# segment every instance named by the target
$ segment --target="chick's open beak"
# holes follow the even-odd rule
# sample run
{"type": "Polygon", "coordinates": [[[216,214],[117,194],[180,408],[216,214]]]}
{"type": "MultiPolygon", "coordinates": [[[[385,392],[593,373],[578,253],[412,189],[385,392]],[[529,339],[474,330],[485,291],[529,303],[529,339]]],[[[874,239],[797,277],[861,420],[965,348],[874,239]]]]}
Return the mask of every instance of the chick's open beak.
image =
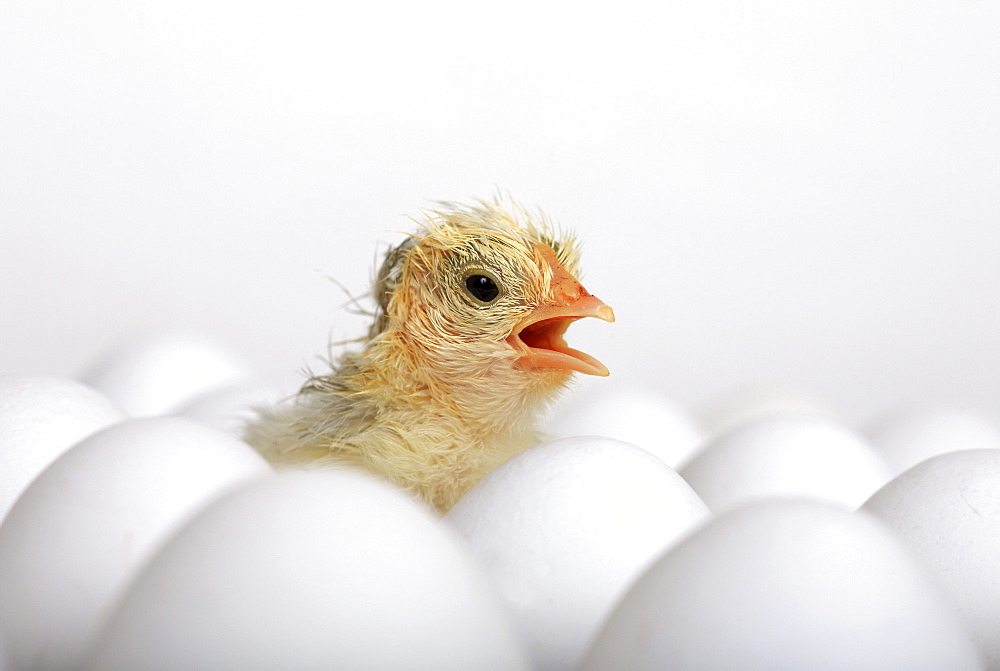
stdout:
{"type": "Polygon", "coordinates": [[[568,347],[563,336],[572,322],[585,317],[595,317],[611,323],[615,320],[613,310],[599,299],[587,292],[579,282],[558,261],[552,249],[544,245],[537,245],[535,249],[541,260],[549,266],[552,272],[551,289],[551,300],[537,307],[515,328],[507,339],[508,343],[521,353],[516,366],[529,369],[552,369],[574,371],[597,376],[608,376],[610,371],[599,361],[586,353],[568,347]]]}

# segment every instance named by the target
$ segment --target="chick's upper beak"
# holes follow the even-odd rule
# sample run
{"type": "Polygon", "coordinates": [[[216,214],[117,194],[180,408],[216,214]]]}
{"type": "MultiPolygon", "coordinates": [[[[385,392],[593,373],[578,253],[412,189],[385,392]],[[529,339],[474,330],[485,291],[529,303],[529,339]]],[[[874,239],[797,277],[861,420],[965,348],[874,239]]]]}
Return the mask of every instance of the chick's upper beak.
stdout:
{"type": "Polygon", "coordinates": [[[585,317],[595,317],[611,323],[615,320],[613,310],[596,297],[588,293],[575,277],[559,263],[553,250],[545,245],[537,245],[535,249],[542,261],[548,265],[552,272],[550,287],[551,299],[536,308],[518,324],[507,339],[508,343],[521,353],[516,363],[521,368],[566,370],[601,376],[609,376],[609,371],[600,361],[585,353],[568,347],[563,337],[564,333],[572,322],[585,317]]]}

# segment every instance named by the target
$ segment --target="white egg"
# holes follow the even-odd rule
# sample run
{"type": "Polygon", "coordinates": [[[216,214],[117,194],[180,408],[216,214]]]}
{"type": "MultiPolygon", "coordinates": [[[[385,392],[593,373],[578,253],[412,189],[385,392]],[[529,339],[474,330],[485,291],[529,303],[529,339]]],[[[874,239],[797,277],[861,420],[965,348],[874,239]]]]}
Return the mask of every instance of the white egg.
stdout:
{"type": "Polygon", "coordinates": [[[246,443],[185,418],[162,417],[125,421],[96,434],[74,446],[42,472],[13,507],[0,532],[0,628],[12,663],[18,668],[77,668],[84,648],[126,582],[163,539],[199,507],[235,484],[273,471],[246,443]]]}
{"type": "Polygon", "coordinates": [[[768,417],[788,415],[820,417],[843,422],[842,414],[828,401],[812,393],[777,384],[763,384],[735,388],[708,400],[697,407],[694,412],[698,424],[708,436],[715,437],[733,430],[744,424],[768,417]]]}
{"type": "Polygon", "coordinates": [[[50,377],[0,377],[0,522],[31,480],[68,448],[89,435],[124,419],[122,411],[97,390],[72,380],[50,377]]]}
{"type": "Polygon", "coordinates": [[[768,417],[745,424],[709,442],[680,472],[713,512],[717,514],[752,500],[775,497],[809,497],[841,503],[852,508],[859,506],[876,490],[891,478],[891,471],[860,435],[833,421],[819,417],[786,415],[768,417]]]}
{"type": "Polygon", "coordinates": [[[339,668],[526,669],[526,659],[496,595],[458,538],[427,510],[400,491],[361,472],[345,469],[322,472],[286,472],[252,483],[213,504],[170,541],[135,582],[95,646],[87,669],[334,669],[339,668]]]}
{"type": "Polygon", "coordinates": [[[554,412],[543,430],[554,437],[584,436],[589,435],[614,438],[642,448],[664,461],[668,466],[675,468],[695,452],[702,440],[702,434],[684,411],[663,394],[651,390],[626,387],[582,390],[568,397],[554,412]]]}
{"type": "Polygon", "coordinates": [[[197,396],[211,390],[246,381],[250,376],[250,367],[225,347],[205,338],[179,333],[166,333],[139,340],[113,353],[85,377],[86,381],[118,403],[132,417],[168,414],[197,396]]]}
{"type": "Polygon", "coordinates": [[[241,436],[248,421],[257,416],[258,409],[272,407],[282,400],[294,394],[297,389],[287,385],[259,382],[254,383],[248,382],[212,390],[197,396],[178,408],[175,412],[236,436],[241,436]]]}
{"type": "Polygon", "coordinates": [[[897,477],[872,496],[861,508],[880,518],[898,534],[912,551],[924,561],[943,584],[988,658],[988,668],[1000,670],[1000,450],[987,449],[953,452],[937,456],[922,462],[897,477]]]}
{"type": "Polygon", "coordinates": [[[926,459],[948,452],[976,449],[1000,449],[1000,424],[988,417],[974,411],[956,407],[937,406],[933,407],[914,407],[887,415],[872,425],[867,432],[875,448],[898,474],[926,459]]]}
{"type": "Polygon", "coordinates": [[[444,517],[467,539],[507,602],[538,666],[545,669],[574,667],[606,613],[634,577],[661,551],[710,516],[707,509],[685,482],[659,459],[636,447],[605,437],[565,438],[531,448],[499,467],[471,489],[444,517]]]}
{"type": "Polygon", "coordinates": [[[788,501],[752,504],[716,518],[666,553],[639,579],[610,616],[587,654],[584,669],[980,669],[978,653],[961,623],[933,580],[894,536],[874,519],[820,502],[788,501]]]}

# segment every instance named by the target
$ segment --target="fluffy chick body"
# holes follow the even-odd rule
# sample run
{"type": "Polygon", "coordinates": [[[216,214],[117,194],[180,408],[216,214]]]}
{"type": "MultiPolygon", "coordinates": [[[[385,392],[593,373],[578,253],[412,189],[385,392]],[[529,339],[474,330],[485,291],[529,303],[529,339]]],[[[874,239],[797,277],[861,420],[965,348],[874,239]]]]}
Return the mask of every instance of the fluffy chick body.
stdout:
{"type": "Polygon", "coordinates": [[[428,213],[420,232],[389,251],[377,275],[374,292],[378,310],[362,350],[344,354],[327,374],[313,376],[293,399],[263,414],[249,426],[244,437],[275,465],[354,464],[392,480],[443,512],[491,469],[538,441],[535,425],[541,413],[566,385],[574,371],[608,374],[598,361],[566,347],[561,336],[569,322],[587,315],[613,321],[611,310],[592,297],[576,282],[579,254],[574,239],[558,235],[543,217],[534,218],[517,205],[483,201],[472,207],[453,207],[428,213]],[[498,289],[495,297],[469,291],[469,278],[486,278],[498,289]],[[536,323],[537,334],[529,338],[527,332],[536,323]]]}

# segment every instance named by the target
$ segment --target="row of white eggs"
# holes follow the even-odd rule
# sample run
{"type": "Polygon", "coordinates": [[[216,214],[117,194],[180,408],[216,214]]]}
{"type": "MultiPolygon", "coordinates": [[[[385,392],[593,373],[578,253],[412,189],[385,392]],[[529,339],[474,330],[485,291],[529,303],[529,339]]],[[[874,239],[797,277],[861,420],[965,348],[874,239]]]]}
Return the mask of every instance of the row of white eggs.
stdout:
{"type": "Polygon", "coordinates": [[[570,399],[550,427],[554,435],[593,434],[607,437],[565,438],[532,448],[486,477],[441,522],[399,491],[354,471],[275,474],[253,450],[232,436],[248,403],[272,400],[286,392],[250,383],[249,369],[218,348],[173,337],[131,349],[88,378],[95,388],[53,378],[7,378],[0,385],[0,569],[0,650],[9,668],[243,668],[382,667],[507,668],[757,667],[1000,668],[1000,428],[973,413],[924,410],[888,419],[862,438],[823,404],[796,394],[760,392],[704,409],[697,423],[657,394],[597,387],[570,399]]]}

